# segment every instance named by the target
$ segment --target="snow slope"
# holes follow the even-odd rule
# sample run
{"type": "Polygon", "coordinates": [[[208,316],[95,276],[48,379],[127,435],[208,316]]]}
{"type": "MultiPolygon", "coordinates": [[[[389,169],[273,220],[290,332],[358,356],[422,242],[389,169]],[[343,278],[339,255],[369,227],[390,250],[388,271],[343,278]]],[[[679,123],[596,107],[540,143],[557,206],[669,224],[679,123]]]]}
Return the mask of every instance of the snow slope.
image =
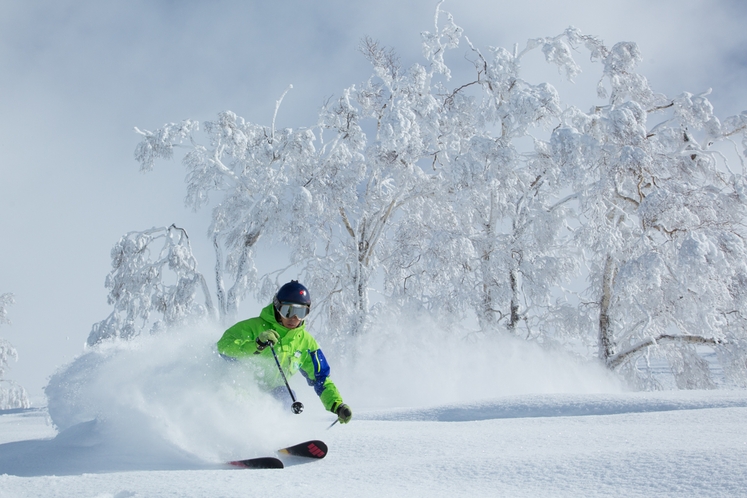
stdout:
{"type": "Polygon", "coordinates": [[[155,336],[89,350],[55,374],[46,388],[48,404],[45,408],[0,413],[0,497],[115,497],[376,496],[747,496],[747,390],[629,393],[597,366],[545,352],[520,341],[481,339],[478,347],[461,337],[416,334],[395,343],[384,336],[358,350],[353,363],[333,362],[333,377],[354,411],[354,421],[327,429],[335,417],[323,410],[312,390],[297,377],[291,382],[307,410],[296,416],[283,403],[260,391],[252,380],[251,365],[225,362],[213,351],[217,330],[155,336]],[[226,466],[224,461],[272,454],[274,449],[314,437],[325,440],[331,449],[325,460],[274,470],[247,470],[226,466]]]}
{"type": "Polygon", "coordinates": [[[330,444],[330,454],[322,461],[288,467],[283,470],[241,470],[201,462],[158,444],[115,437],[97,424],[83,424],[52,439],[37,439],[53,435],[42,410],[0,415],[0,480],[0,497],[62,496],[95,497],[178,496],[327,496],[353,494],[357,497],[374,496],[737,496],[747,496],[747,392],[688,392],[684,393],[513,397],[472,406],[365,412],[353,423],[324,431],[327,420],[315,415],[310,425],[318,427],[308,435],[321,436],[330,444]],[[587,407],[590,415],[580,414],[587,407]]]}

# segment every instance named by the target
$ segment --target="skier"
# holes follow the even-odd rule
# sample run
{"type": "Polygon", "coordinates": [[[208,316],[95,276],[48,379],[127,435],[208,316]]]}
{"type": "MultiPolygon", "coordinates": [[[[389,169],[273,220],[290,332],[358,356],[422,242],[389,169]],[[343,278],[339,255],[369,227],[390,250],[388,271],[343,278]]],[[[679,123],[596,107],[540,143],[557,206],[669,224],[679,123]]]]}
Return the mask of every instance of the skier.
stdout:
{"type": "Polygon", "coordinates": [[[336,414],[340,423],[348,423],[352,417],[352,412],[349,406],[344,403],[336,385],[329,379],[330,367],[316,341],[305,329],[304,321],[310,311],[311,301],[307,288],[294,279],[280,287],[270,304],[261,311],[260,316],[239,322],[226,330],[217,344],[218,351],[223,356],[232,359],[255,358],[263,362],[264,368],[259,371],[258,378],[261,384],[276,395],[287,392],[285,382],[278,369],[269,346],[273,345],[284,374],[289,377],[300,370],[310,386],[314,386],[315,390],[326,410],[336,414]]]}

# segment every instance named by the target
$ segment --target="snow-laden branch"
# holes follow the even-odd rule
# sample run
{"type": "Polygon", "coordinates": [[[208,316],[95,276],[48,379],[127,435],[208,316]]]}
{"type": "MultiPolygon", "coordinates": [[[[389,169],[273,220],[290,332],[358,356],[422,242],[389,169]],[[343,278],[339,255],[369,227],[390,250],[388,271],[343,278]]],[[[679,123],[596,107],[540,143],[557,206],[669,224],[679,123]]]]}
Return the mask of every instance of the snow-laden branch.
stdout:
{"type": "Polygon", "coordinates": [[[686,344],[716,346],[729,343],[724,340],[694,335],[684,335],[660,334],[660,335],[642,340],[624,351],[614,355],[607,360],[607,363],[610,368],[616,368],[633,356],[638,354],[646,348],[667,344],[686,344]]]}
{"type": "Polygon", "coordinates": [[[106,280],[106,286],[110,289],[108,301],[115,308],[108,318],[94,325],[87,342],[90,347],[106,339],[130,339],[138,335],[144,330],[154,332],[206,316],[216,316],[205,278],[196,270],[197,264],[192,254],[188,236],[184,229],[172,225],[167,228],[154,228],[140,232],[131,232],[122,237],[112,250],[112,270],[106,280]],[[173,273],[174,284],[164,282],[166,269],[173,273]],[[204,305],[197,303],[195,299],[199,291],[203,292],[204,305]],[[158,249],[157,255],[152,258],[153,249],[158,249]],[[160,317],[154,320],[150,319],[154,313],[160,317]]]}
{"type": "Polygon", "coordinates": [[[271,130],[271,135],[273,142],[275,138],[275,125],[278,112],[281,104],[286,95],[293,87],[292,83],[283,93],[280,98],[276,101],[275,108],[273,115],[271,130]]]}

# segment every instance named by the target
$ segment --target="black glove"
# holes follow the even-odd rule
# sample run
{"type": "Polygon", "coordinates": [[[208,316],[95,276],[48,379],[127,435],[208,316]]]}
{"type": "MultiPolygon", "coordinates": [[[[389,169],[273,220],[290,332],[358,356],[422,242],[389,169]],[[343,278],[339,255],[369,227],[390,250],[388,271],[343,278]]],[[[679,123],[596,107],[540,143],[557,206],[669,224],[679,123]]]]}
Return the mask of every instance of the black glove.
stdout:
{"type": "Polygon", "coordinates": [[[271,329],[261,332],[256,340],[257,348],[259,351],[263,350],[271,344],[274,345],[278,342],[279,336],[277,332],[271,329]]]}
{"type": "Polygon", "coordinates": [[[352,415],[352,411],[349,406],[343,403],[336,408],[335,412],[338,416],[338,420],[343,424],[350,422],[352,415]]]}

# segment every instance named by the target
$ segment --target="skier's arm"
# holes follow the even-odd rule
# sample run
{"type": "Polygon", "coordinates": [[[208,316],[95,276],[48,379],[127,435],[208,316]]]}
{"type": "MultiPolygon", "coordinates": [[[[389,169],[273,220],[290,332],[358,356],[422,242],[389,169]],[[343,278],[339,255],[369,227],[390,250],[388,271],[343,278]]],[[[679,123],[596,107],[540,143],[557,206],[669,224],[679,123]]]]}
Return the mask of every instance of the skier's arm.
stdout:
{"type": "Polygon", "coordinates": [[[307,351],[308,355],[304,355],[304,360],[301,366],[301,372],[306,379],[309,385],[313,386],[322,403],[326,410],[334,412],[335,408],[342,404],[342,398],[337,388],[329,377],[330,371],[330,367],[321,349],[307,351]]]}
{"type": "Polygon", "coordinates": [[[227,330],[218,342],[217,345],[218,352],[226,356],[237,358],[255,354],[257,347],[256,339],[248,328],[240,326],[242,324],[237,324],[227,330]]]}

